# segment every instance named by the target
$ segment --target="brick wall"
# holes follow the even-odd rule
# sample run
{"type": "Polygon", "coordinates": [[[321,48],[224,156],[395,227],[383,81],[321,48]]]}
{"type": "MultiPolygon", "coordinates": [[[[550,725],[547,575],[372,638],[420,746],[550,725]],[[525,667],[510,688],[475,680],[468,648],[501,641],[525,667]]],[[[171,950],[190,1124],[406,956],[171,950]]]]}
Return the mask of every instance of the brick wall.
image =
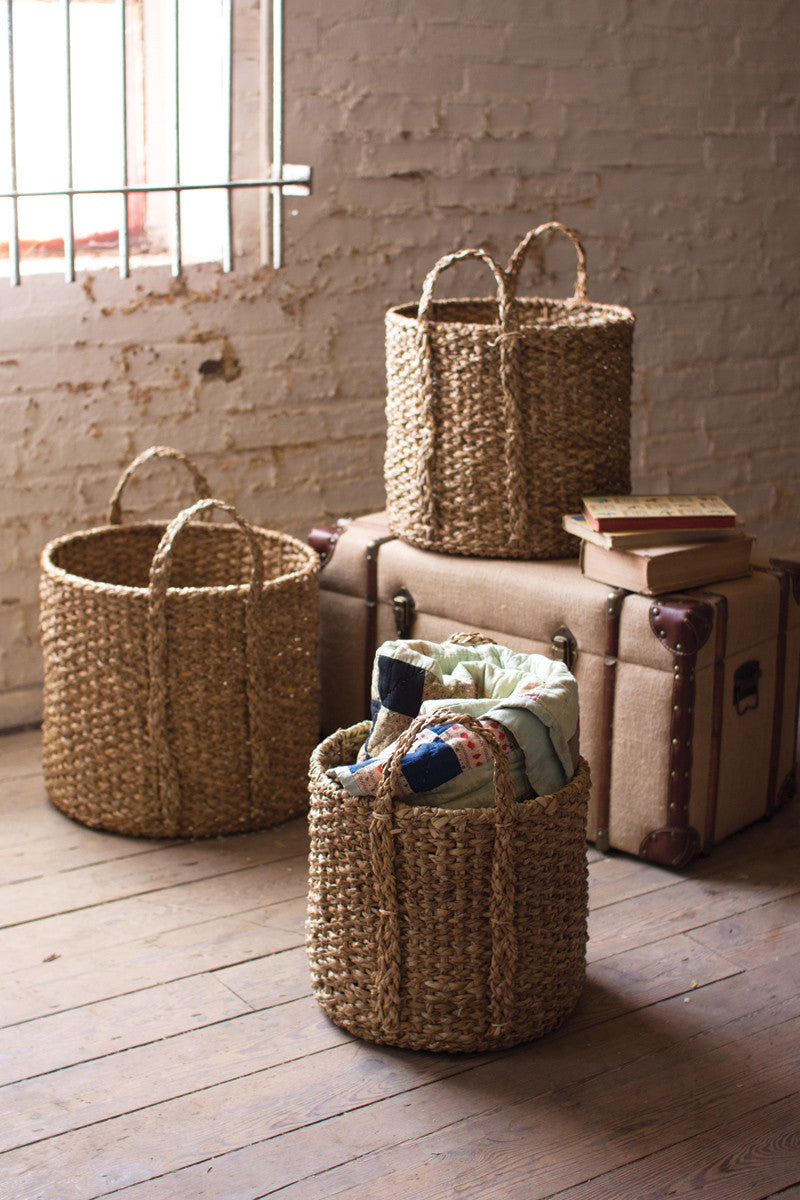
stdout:
{"type": "MultiPolygon", "coordinates": [[[[0,726],[36,719],[41,676],[36,601],[39,550],[50,537],[99,522],[119,472],[138,451],[155,442],[173,444],[195,456],[217,492],[258,523],[302,534],[313,522],[382,505],[383,314],[388,305],[416,298],[426,272],[443,252],[482,244],[503,262],[527,228],[553,217],[582,231],[588,256],[590,298],[630,305],[637,315],[633,433],[634,487],[661,490],[718,489],[740,510],[762,550],[800,555],[800,354],[797,347],[798,9],[782,0],[647,0],[480,0],[287,0],[287,158],[314,167],[314,196],[286,201],[287,267],[275,274],[256,265],[251,228],[240,227],[237,271],[226,277],[216,267],[190,268],[178,284],[160,267],[120,280],[113,271],[96,270],[67,286],[60,277],[29,277],[19,290],[0,286],[0,726]],[[211,359],[223,364],[222,376],[200,368],[211,359]]],[[[129,512],[150,516],[170,514],[187,496],[180,473],[163,464],[128,489],[129,512]]],[[[569,247],[555,244],[525,268],[527,290],[565,295],[573,284],[569,247]]],[[[479,295],[490,283],[473,263],[443,277],[440,290],[479,295]]]]}

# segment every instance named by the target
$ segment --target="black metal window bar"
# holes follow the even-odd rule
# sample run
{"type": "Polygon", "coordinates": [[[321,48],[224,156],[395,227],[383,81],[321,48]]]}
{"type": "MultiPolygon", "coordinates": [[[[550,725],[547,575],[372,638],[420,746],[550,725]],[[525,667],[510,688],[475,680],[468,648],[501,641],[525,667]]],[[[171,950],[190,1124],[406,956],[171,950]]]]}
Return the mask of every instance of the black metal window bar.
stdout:
{"type": "Polygon", "coordinates": [[[232,180],[233,75],[233,0],[222,0],[225,43],[222,49],[226,106],[226,137],[227,179],[210,182],[188,183],[181,180],[180,141],[180,45],[179,30],[180,0],[172,0],[173,35],[172,90],[174,129],[173,180],[159,184],[128,183],[128,148],[126,0],[114,0],[118,15],[120,84],[119,107],[122,148],[119,181],[100,188],[74,188],[73,182],[70,0],[59,0],[63,13],[63,41],[65,61],[65,135],[66,178],[62,187],[35,191],[17,190],[14,67],[14,0],[5,0],[8,62],[9,164],[9,190],[0,191],[0,197],[11,201],[9,252],[11,286],[21,283],[18,201],[21,197],[62,196],[67,200],[64,236],[65,279],[75,281],[74,196],[112,194],[120,196],[119,249],[119,272],[124,279],[130,275],[130,253],[128,199],[129,194],[173,193],[171,241],[171,267],[173,276],[182,274],[181,195],[186,191],[224,189],[226,195],[222,266],[227,273],[233,269],[233,235],[232,192],[241,189],[262,189],[270,198],[271,220],[265,219],[262,229],[262,261],[276,268],[283,266],[283,194],[310,195],[312,168],[284,163],[284,0],[261,0],[261,59],[265,76],[261,90],[262,116],[269,143],[269,174],[263,178],[232,180]]]}

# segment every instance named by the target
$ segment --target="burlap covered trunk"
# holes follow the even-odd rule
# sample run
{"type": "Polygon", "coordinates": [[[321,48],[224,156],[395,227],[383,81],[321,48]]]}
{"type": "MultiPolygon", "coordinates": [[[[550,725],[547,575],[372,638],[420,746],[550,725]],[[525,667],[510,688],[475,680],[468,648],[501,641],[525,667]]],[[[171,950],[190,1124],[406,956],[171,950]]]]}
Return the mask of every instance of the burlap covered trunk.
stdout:
{"type": "Polygon", "coordinates": [[[369,675],[376,644],[399,635],[441,641],[455,629],[474,628],[517,651],[566,655],[579,684],[581,707],[581,750],[593,771],[587,830],[590,840],[660,861],[680,863],[767,814],[795,793],[798,695],[800,684],[800,565],[779,562],[739,579],[716,584],[663,601],[619,591],[583,577],[575,560],[535,563],[460,558],[423,551],[392,537],[382,513],[347,525],[321,575],[321,629],[324,730],[348,724],[367,716],[369,675]]]}

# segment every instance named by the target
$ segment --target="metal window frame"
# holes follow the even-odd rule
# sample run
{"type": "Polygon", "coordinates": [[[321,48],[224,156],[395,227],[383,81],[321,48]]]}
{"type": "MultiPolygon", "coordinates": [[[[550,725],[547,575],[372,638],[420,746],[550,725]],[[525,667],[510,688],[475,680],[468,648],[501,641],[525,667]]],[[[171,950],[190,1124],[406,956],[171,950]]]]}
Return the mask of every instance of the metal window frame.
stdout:
{"type": "Polygon", "coordinates": [[[261,232],[262,262],[278,269],[283,265],[283,194],[310,195],[312,178],[311,167],[284,163],[284,0],[260,0],[262,83],[262,127],[269,165],[262,178],[232,180],[232,159],[234,0],[222,0],[224,36],[223,56],[227,117],[224,147],[228,178],[210,183],[184,183],[181,178],[180,147],[180,100],[179,25],[181,0],[173,0],[172,92],[174,125],[173,144],[173,181],[159,184],[130,184],[128,177],[128,145],[126,0],[114,0],[118,13],[121,86],[120,107],[122,154],[120,182],[93,188],[75,188],[73,177],[70,0],[60,0],[63,12],[65,68],[65,130],[66,174],[65,187],[26,191],[17,188],[13,0],[4,0],[6,9],[10,163],[10,190],[0,192],[0,198],[11,201],[11,235],[9,239],[10,285],[21,285],[18,201],[26,197],[65,197],[64,270],[66,282],[75,281],[74,196],[114,194],[120,197],[119,272],[122,279],[130,276],[130,236],[127,197],[131,194],[172,193],[171,266],[173,277],[182,274],[181,195],[189,191],[225,190],[226,196],[222,264],[224,272],[233,270],[233,191],[241,189],[259,189],[269,201],[270,221],[263,215],[261,232]]]}

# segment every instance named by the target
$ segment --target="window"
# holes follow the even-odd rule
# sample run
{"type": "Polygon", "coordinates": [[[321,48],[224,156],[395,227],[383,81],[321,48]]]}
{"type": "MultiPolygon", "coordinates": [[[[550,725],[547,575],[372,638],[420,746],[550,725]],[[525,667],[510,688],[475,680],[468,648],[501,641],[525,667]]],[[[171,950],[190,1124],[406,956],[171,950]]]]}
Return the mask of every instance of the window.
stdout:
{"type": "Polygon", "coordinates": [[[255,40],[249,10],[240,14],[233,0],[73,0],[5,0],[6,50],[0,65],[0,252],[13,285],[19,282],[24,269],[53,269],[53,255],[61,255],[67,280],[88,255],[116,259],[123,276],[138,259],[169,261],[176,276],[188,261],[220,260],[227,271],[233,267],[235,195],[251,195],[242,205],[250,225],[261,226],[261,261],[282,265],[282,193],[309,194],[311,169],[283,163],[282,97],[283,17],[281,0],[262,0],[259,32],[255,40]],[[237,117],[249,95],[259,96],[260,121],[242,121],[243,134],[234,141],[237,117]]]}

